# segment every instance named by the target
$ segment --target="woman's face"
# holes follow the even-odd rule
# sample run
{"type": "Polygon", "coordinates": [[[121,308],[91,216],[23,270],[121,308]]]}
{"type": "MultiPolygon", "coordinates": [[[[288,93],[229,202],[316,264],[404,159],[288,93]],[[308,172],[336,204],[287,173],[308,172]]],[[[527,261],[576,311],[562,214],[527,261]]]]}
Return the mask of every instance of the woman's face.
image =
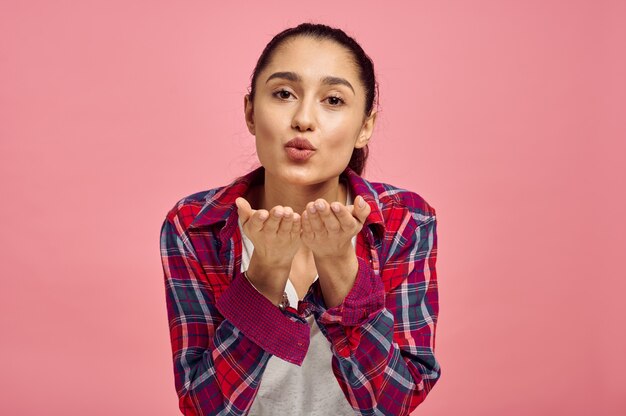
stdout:
{"type": "Polygon", "coordinates": [[[317,184],[339,176],[348,164],[354,148],[360,148],[366,145],[372,132],[376,113],[364,118],[365,91],[358,77],[357,68],[352,62],[349,51],[336,43],[328,40],[318,40],[308,37],[299,37],[287,41],[275,50],[270,63],[257,77],[254,103],[246,95],[244,101],[247,125],[251,133],[256,136],[256,147],[260,162],[269,173],[289,183],[305,185],[317,184]],[[286,147],[287,143],[297,137],[307,139],[316,150],[310,151],[297,150],[301,145],[296,144],[294,148],[286,147]]]}

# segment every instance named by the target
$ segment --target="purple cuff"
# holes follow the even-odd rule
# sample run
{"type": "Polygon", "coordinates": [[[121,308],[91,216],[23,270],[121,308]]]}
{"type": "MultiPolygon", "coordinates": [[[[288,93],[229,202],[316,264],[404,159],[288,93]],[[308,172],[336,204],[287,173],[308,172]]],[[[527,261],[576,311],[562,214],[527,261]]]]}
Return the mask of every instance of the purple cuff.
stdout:
{"type": "Polygon", "coordinates": [[[307,321],[291,314],[287,315],[262,294],[258,292],[246,278],[242,272],[238,272],[230,284],[216,302],[216,306],[221,314],[246,336],[266,351],[288,362],[301,366],[307,352],[310,341],[310,328],[307,321]]]}
{"type": "Polygon", "coordinates": [[[354,284],[342,303],[332,308],[326,309],[320,316],[320,322],[323,324],[340,324],[344,326],[361,326],[384,308],[384,301],[385,297],[383,281],[373,270],[365,259],[357,257],[358,263],[358,269],[354,284]]]}

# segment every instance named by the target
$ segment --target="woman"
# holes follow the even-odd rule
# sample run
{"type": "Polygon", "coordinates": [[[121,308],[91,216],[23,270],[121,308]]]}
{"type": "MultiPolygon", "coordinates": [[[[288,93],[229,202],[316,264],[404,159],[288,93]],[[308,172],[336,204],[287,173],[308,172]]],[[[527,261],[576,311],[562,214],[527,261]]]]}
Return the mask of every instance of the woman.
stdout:
{"type": "Polygon", "coordinates": [[[305,23],[277,34],[264,49],[253,73],[250,91],[244,98],[245,118],[250,133],[256,137],[256,147],[261,166],[225,185],[182,198],[168,213],[161,229],[161,248],[177,395],[182,414],[326,415],[370,414],[407,415],[421,403],[440,377],[441,369],[434,355],[438,300],[435,266],[437,247],[435,210],[417,194],[385,183],[370,182],[361,177],[377,113],[373,109],[376,85],[373,64],[361,47],[341,30],[322,25],[305,23]]]}

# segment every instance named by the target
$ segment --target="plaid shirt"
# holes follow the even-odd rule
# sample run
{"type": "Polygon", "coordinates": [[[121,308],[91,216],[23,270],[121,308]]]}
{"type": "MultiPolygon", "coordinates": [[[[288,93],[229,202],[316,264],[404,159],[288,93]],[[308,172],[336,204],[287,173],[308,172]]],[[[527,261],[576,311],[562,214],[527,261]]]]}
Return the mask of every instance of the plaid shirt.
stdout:
{"type": "Polygon", "coordinates": [[[435,209],[417,194],[385,183],[369,182],[348,168],[341,174],[349,184],[353,196],[361,195],[372,209],[356,241],[358,270],[354,286],[340,305],[328,309],[325,305],[318,279],[312,284],[304,299],[282,311],[255,289],[241,272],[242,244],[235,199],[245,194],[249,187],[263,182],[265,168],[261,166],[226,185],[190,195],[178,201],[167,214],[161,229],[160,242],[175,380],[180,409],[184,415],[246,415],[255,399],[268,360],[273,355],[300,366],[309,347],[310,329],[305,318],[312,314],[331,347],[333,373],[347,400],[358,415],[407,415],[422,402],[440,377],[441,369],[434,355],[438,304],[436,269],[437,242],[435,209]]]}

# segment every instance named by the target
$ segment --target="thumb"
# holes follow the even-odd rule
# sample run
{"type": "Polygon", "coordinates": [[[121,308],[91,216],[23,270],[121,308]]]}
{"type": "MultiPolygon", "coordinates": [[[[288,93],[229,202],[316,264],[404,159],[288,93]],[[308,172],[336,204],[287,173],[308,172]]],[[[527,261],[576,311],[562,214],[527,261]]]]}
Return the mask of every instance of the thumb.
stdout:
{"type": "Polygon", "coordinates": [[[235,202],[238,208],[238,214],[242,221],[242,223],[245,223],[250,217],[253,213],[253,211],[250,205],[246,199],[242,197],[237,197],[239,198],[236,198],[235,202]]]}

